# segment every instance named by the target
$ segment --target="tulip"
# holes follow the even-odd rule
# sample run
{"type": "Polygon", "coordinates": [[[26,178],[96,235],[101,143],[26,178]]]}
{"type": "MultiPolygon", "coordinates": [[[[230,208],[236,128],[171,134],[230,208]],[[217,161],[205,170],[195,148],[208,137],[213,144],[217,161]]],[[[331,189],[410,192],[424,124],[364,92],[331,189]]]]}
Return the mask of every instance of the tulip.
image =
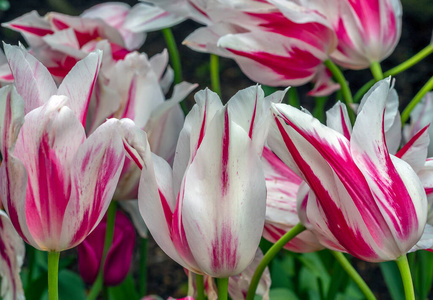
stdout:
{"type": "Polygon", "coordinates": [[[335,31],[338,39],[338,44],[336,50],[331,54],[331,58],[338,64],[346,68],[353,69],[361,69],[369,67],[374,62],[379,62],[385,59],[392,53],[398,42],[401,34],[402,16],[402,10],[400,0],[365,0],[367,1],[330,0],[324,8],[323,12],[327,17],[335,31]]]}
{"type": "Polygon", "coordinates": [[[18,300],[25,299],[20,276],[20,272],[23,262],[25,254],[25,249],[24,244],[12,225],[10,220],[4,211],[0,210],[0,278],[2,282],[1,286],[0,295],[3,299],[7,299],[18,300]]]}
{"type": "Polygon", "coordinates": [[[97,44],[103,39],[109,43],[112,57],[116,60],[122,59],[131,51],[138,48],[144,43],[146,35],[142,32],[134,32],[134,26],[130,25],[138,17],[130,16],[131,8],[126,3],[115,2],[97,5],[85,11],[79,16],[73,16],[52,12],[43,17],[39,16],[37,12],[33,11],[4,24],[3,25],[22,34],[31,48],[33,54],[48,68],[50,72],[59,82],[71,69],[75,63],[97,48],[97,44]]]}
{"type": "Polygon", "coordinates": [[[124,141],[120,128],[127,121],[109,120],[88,137],[84,134],[84,126],[88,104],[100,65],[101,52],[92,53],[73,68],[58,88],[47,69],[31,55],[21,48],[6,46],[6,52],[15,80],[15,86],[8,86],[1,89],[1,101],[0,112],[3,122],[1,126],[1,152],[4,160],[0,169],[0,192],[3,204],[15,228],[23,239],[37,249],[57,252],[71,248],[82,242],[101,220],[110,202],[119,178],[125,156],[124,141]]]}
{"type": "MultiPolygon", "coordinates": [[[[266,210],[266,216],[265,225],[263,233],[263,237],[273,243],[277,242],[280,238],[300,222],[297,211],[297,196],[303,182],[301,178],[282,162],[269,148],[265,147],[263,151],[262,161],[265,174],[267,191],[266,210]]],[[[299,252],[314,252],[322,249],[323,247],[318,241],[314,234],[309,231],[304,231],[291,240],[284,248],[290,251],[299,252]]]]}
{"type": "MultiPolygon", "coordinates": [[[[160,247],[174,260],[192,272],[220,278],[238,274],[246,268],[254,257],[262,233],[265,215],[265,181],[259,157],[267,134],[269,118],[269,100],[264,98],[263,92],[258,86],[239,91],[224,107],[216,94],[206,89],[195,94],[196,104],[187,117],[178,142],[173,170],[164,160],[147,152],[140,163],[142,170],[138,197],[140,211],[150,232],[160,247]]],[[[273,96],[281,99],[282,93],[273,96]]]]}
{"type": "MultiPolygon", "coordinates": [[[[113,238],[113,242],[108,251],[103,268],[104,285],[109,286],[114,286],[119,284],[124,280],[128,273],[131,265],[135,241],[135,229],[131,222],[119,209],[116,213],[113,238]]],[[[105,216],[92,233],[77,247],[78,255],[78,265],[81,276],[86,284],[92,284],[95,280],[99,271],[101,262],[107,226],[107,217],[105,216]]]]}
{"type": "Polygon", "coordinates": [[[419,240],[423,232],[427,216],[427,199],[422,183],[414,170],[407,162],[389,153],[384,133],[385,127],[384,115],[387,99],[391,94],[388,80],[384,80],[375,85],[365,97],[363,105],[351,133],[344,121],[340,127],[343,131],[333,129],[322,124],[310,115],[289,106],[276,104],[272,108],[275,118],[269,140],[269,144],[278,156],[296,173],[307,182],[311,190],[306,198],[298,198],[298,213],[303,224],[314,233],[323,245],[334,250],[347,252],[361,259],[373,262],[395,260],[408,252],[419,240]]]}

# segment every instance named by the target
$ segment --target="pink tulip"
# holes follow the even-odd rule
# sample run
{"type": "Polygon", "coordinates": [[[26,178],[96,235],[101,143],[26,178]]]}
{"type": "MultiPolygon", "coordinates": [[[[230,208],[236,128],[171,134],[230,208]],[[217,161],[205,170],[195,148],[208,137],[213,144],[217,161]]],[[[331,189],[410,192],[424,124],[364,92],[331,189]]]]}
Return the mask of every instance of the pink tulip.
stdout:
{"type": "Polygon", "coordinates": [[[360,1],[338,0],[330,0],[323,11],[331,23],[338,37],[338,44],[337,48],[331,55],[332,59],[338,64],[346,68],[355,69],[361,69],[369,67],[374,62],[379,62],[385,59],[392,53],[398,42],[401,34],[402,16],[402,10],[400,0],[372,0],[360,1]]]}
{"type": "MultiPolygon", "coordinates": [[[[281,161],[269,148],[265,147],[263,151],[262,161],[265,174],[267,191],[266,210],[266,216],[265,225],[263,233],[263,237],[273,243],[279,240],[283,235],[289,231],[300,222],[297,211],[297,196],[303,180],[281,161]]],[[[309,231],[304,231],[289,242],[284,248],[291,251],[298,252],[313,252],[324,248],[318,241],[316,237],[309,231]]]]}
{"type": "MultiPolygon", "coordinates": [[[[372,262],[394,260],[408,252],[419,240],[423,232],[427,216],[427,200],[423,185],[411,165],[389,153],[384,131],[394,120],[386,120],[385,109],[387,100],[393,93],[389,88],[389,81],[384,80],[376,84],[366,96],[352,132],[346,121],[332,124],[327,127],[311,116],[287,105],[273,105],[275,122],[270,135],[269,144],[279,157],[293,170],[307,182],[311,190],[306,198],[298,198],[298,211],[300,218],[307,228],[314,232],[322,244],[331,249],[347,252],[361,259],[372,262]]],[[[347,111],[340,110],[341,120],[346,120],[347,111]]],[[[421,157],[421,163],[426,159],[421,157]]]]}
{"type": "MultiPolygon", "coordinates": [[[[129,220],[119,209],[116,213],[113,241],[107,254],[104,266],[103,274],[104,278],[104,284],[108,286],[114,286],[119,284],[124,280],[128,273],[131,265],[135,241],[135,230],[133,224],[129,220]]],[[[95,280],[98,274],[100,267],[105,238],[107,224],[106,215],[90,235],[77,247],[78,255],[78,265],[81,276],[86,284],[92,284],[95,280]]]]}
{"type": "Polygon", "coordinates": [[[36,248],[47,251],[60,251],[71,248],[81,243],[96,226],[102,218],[109,205],[119,178],[125,156],[124,149],[127,144],[124,138],[123,126],[129,126],[129,121],[108,120],[87,138],[85,134],[84,125],[89,101],[98,72],[101,58],[100,52],[90,54],[83,60],[77,63],[58,88],[47,69],[31,55],[21,48],[6,45],[6,54],[15,79],[15,85],[4,87],[1,91],[0,113],[3,121],[0,125],[2,155],[4,160],[0,169],[0,191],[3,204],[14,226],[23,239],[36,248]]]}
{"type": "Polygon", "coordinates": [[[96,49],[98,43],[102,40],[108,41],[113,59],[123,59],[131,50],[139,48],[145,40],[145,34],[133,32],[125,26],[130,8],[127,4],[118,2],[98,5],[86,11],[80,16],[73,16],[52,12],[43,17],[39,16],[37,12],[33,11],[3,25],[22,34],[28,43],[32,52],[49,70],[55,76],[61,80],[67,74],[77,61],[87,56],[87,54],[96,49]]]}
{"type": "Polygon", "coordinates": [[[178,142],[173,171],[165,161],[155,155],[146,154],[141,163],[142,171],[138,196],[140,211],[152,235],[158,244],[170,257],[190,271],[201,274],[208,274],[214,277],[226,277],[240,273],[248,266],[254,256],[263,230],[266,194],[264,176],[259,157],[262,150],[267,131],[269,100],[264,98],[263,90],[256,86],[240,91],[224,107],[216,94],[208,90],[199,91],[195,97],[197,103],[187,117],[178,142]]]}
{"type": "Polygon", "coordinates": [[[316,77],[323,62],[336,47],[336,36],[328,21],[314,8],[306,8],[294,3],[276,5],[271,1],[241,1],[243,4],[216,4],[212,1],[204,1],[208,3],[205,12],[212,22],[206,27],[200,28],[187,37],[184,43],[191,48],[197,51],[214,53],[218,55],[234,59],[239,65],[242,70],[250,79],[267,85],[274,86],[301,85],[308,82],[316,77]]]}
{"type": "Polygon", "coordinates": [[[13,227],[9,218],[4,211],[0,210],[0,277],[2,281],[0,295],[4,299],[18,300],[25,299],[20,276],[21,267],[23,263],[25,252],[24,243],[13,227]]]}

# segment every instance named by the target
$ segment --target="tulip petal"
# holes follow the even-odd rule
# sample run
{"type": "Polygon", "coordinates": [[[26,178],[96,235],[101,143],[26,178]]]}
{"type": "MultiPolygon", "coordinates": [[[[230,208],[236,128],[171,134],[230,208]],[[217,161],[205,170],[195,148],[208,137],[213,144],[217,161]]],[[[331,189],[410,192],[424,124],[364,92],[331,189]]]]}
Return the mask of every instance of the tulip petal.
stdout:
{"type": "Polygon", "coordinates": [[[193,161],[197,150],[199,148],[209,124],[217,111],[222,108],[222,104],[217,94],[207,89],[197,92],[194,97],[197,103],[186,116],[184,126],[180,133],[176,150],[176,157],[173,166],[173,185],[175,191],[179,191],[184,174],[189,162],[193,161]]]}
{"type": "Polygon", "coordinates": [[[98,128],[95,132],[90,135],[78,149],[74,158],[74,162],[71,168],[71,193],[70,200],[65,212],[64,223],[69,225],[62,227],[61,244],[66,245],[70,248],[80,243],[94,228],[102,218],[108,208],[120,176],[125,156],[123,142],[118,129],[119,121],[111,118],[98,128]]]}
{"type": "Polygon", "coordinates": [[[25,252],[25,247],[23,242],[15,230],[8,217],[1,209],[0,211],[0,272],[1,286],[0,295],[3,299],[24,300],[25,298],[20,277],[20,271],[23,263],[25,252]]]}
{"type": "Polygon", "coordinates": [[[406,238],[419,238],[423,228],[419,228],[422,211],[427,210],[425,196],[421,183],[415,173],[408,165],[398,158],[390,156],[387,148],[384,133],[384,120],[385,106],[389,91],[389,82],[384,80],[378,83],[359,114],[353,130],[351,141],[351,151],[354,159],[367,181],[382,215],[393,233],[399,241],[398,245],[404,254],[409,242],[406,238]]]}
{"type": "Polygon", "coordinates": [[[348,140],[350,140],[352,130],[352,126],[348,114],[347,107],[338,100],[337,103],[330,109],[326,113],[326,118],[327,126],[333,129],[343,135],[348,140]]]}
{"type": "Polygon", "coordinates": [[[61,95],[66,95],[69,99],[68,105],[80,121],[83,126],[85,126],[87,111],[90,100],[97,78],[101,62],[102,52],[98,50],[94,53],[90,53],[86,58],[78,62],[71,70],[60,85],[57,93],[61,95]]]}
{"type": "Polygon", "coordinates": [[[228,109],[222,109],[215,115],[197,152],[194,160],[188,168],[185,175],[183,193],[182,219],[187,240],[192,253],[201,270],[214,277],[225,277],[229,275],[239,273],[246,268],[255,254],[260,238],[264,223],[266,191],[264,177],[257,151],[245,131],[235,123],[230,120],[228,109]],[[252,223],[244,220],[258,220],[252,223]]]}
{"type": "Polygon", "coordinates": [[[9,65],[15,79],[15,85],[18,93],[23,97],[25,104],[25,112],[26,114],[32,110],[42,105],[53,95],[56,94],[57,88],[54,81],[46,67],[24,49],[20,47],[4,44],[5,53],[8,59],[9,65]]]}
{"type": "Polygon", "coordinates": [[[423,128],[410,139],[396,154],[397,157],[402,159],[411,165],[415,172],[417,172],[423,168],[427,157],[428,147],[430,142],[429,133],[429,124],[423,128]]]}
{"type": "MultiPolygon", "coordinates": [[[[190,265],[182,259],[175,247],[171,238],[172,217],[176,204],[176,199],[173,193],[172,178],[172,172],[168,163],[161,158],[153,154],[149,151],[144,158],[145,163],[143,166],[138,195],[140,212],[149,230],[156,242],[167,255],[185,268],[191,269],[190,265]]],[[[196,272],[200,272],[197,268],[196,272]]]]}
{"type": "MultiPolygon", "coordinates": [[[[349,147],[349,141],[337,132],[322,125],[318,120],[287,105],[273,105],[275,110],[280,113],[281,120],[277,119],[269,140],[269,144],[278,156],[306,181],[317,196],[317,200],[312,198],[308,200],[307,214],[311,211],[310,221],[318,224],[313,228],[327,231],[326,236],[335,243],[340,242],[347,251],[356,256],[366,258],[372,261],[377,260],[383,254],[380,250],[384,243],[384,237],[388,238],[386,243],[394,243],[393,236],[384,220],[364,177],[352,159],[349,147]],[[278,134],[282,134],[282,140],[275,139],[278,134]],[[319,223],[319,218],[323,218],[322,224],[319,223]],[[343,200],[344,198],[344,206],[340,207],[343,200]],[[330,239],[333,235],[336,239],[330,239]],[[303,149],[301,153],[298,149],[303,149]],[[276,135],[275,130],[279,131],[276,135]]],[[[321,239],[321,243],[330,243],[321,239]]]]}
{"type": "Polygon", "coordinates": [[[13,147],[17,138],[22,125],[24,121],[24,102],[21,96],[17,92],[13,85],[9,85],[4,87],[0,89],[0,120],[2,120],[0,124],[0,151],[1,151],[3,160],[7,159],[7,155],[8,149],[13,147]]]}

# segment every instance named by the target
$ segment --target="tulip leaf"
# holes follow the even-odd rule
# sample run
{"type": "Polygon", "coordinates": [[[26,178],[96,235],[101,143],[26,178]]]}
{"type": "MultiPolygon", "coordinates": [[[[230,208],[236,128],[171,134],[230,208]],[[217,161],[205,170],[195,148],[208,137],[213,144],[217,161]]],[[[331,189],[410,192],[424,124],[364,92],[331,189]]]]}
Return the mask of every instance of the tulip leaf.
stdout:
{"type": "Polygon", "coordinates": [[[48,278],[47,272],[41,272],[38,277],[27,284],[25,291],[25,295],[27,300],[37,300],[41,299],[42,295],[47,292],[48,278]]]}
{"type": "Polygon", "coordinates": [[[86,299],[85,286],[84,282],[79,275],[67,269],[59,270],[59,299],[72,299],[77,300],[86,299]]]}
{"type": "Polygon", "coordinates": [[[415,289],[418,295],[419,299],[427,299],[432,286],[433,278],[433,253],[426,251],[419,251],[415,253],[415,260],[413,265],[414,271],[414,281],[415,289]]]}
{"type": "Polygon", "coordinates": [[[299,300],[299,299],[291,290],[284,288],[273,288],[275,289],[271,289],[269,293],[269,299],[272,300],[299,300]]]}
{"type": "Polygon", "coordinates": [[[334,260],[334,264],[331,270],[331,280],[328,291],[326,299],[331,300],[336,298],[337,293],[345,289],[349,281],[349,278],[346,273],[338,262],[334,260]]]}
{"type": "Polygon", "coordinates": [[[108,290],[108,300],[114,300],[131,299],[131,300],[140,298],[136,290],[133,278],[132,278],[131,274],[128,274],[128,275],[122,283],[114,287],[110,287],[106,290],[108,290]]]}
{"type": "Polygon", "coordinates": [[[382,272],[386,284],[393,300],[404,300],[404,290],[399,270],[395,262],[393,261],[389,261],[391,262],[384,262],[380,263],[380,268],[382,272]]]}

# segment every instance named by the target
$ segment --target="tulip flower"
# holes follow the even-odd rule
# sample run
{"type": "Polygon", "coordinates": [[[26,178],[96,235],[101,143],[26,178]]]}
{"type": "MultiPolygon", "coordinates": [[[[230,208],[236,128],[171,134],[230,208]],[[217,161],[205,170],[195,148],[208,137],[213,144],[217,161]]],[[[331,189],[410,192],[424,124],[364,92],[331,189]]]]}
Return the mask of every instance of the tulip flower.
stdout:
{"type": "MultiPolygon", "coordinates": [[[[119,209],[116,213],[113,237],[113,242],[108,251],[103,268],[104,285],[109,286],[114,286],[119,284],[124,280],[128,273],[131,265],[135,241],[135,230],[133,224],[129,220],[119,209]]],[[[78,255],[78,266],[80,274],[86,284],[92,284],[95,280],[99,271],[103,252],[107,223],[107,217],[105,216],[99,224],[85,240],[77,247],[78,255]]]]}
{"type": "MultiPolygon", "coordinates": [[[[157,156],[146,152],[140,163],[142,170],[138,197],[140,211],[150,232],[160,247],[174,260],[196,274],[206,274],[219,278],[239,274],[249,265],[254,256],[262,233],[265,215],[265,201],[266,197],[265,182],[259,156],[262,150],[268,128],[269,116],[269,100],[264,98],[263,91],[257,86],[240,91],[224,107],[216,94],[206,89],[195,94],[196,104],[187,117],[178,142],[173,171],[167,163],[157,156]]],[[[282,97],[281,92],[272,97],[282,97]]]]}
{"type": "Polygon", "coordinates": [[[361,69],[369,67],[374,62],[379,62],[385,59],[392,53],[398,42],[401,34],[402,16],[402,10],[400,0],[379,0],[351,1],[329,0],[322,13],[326,15],[337,35],[338,43],[336,50],[331,53],[331,58],[338,64],[346,68],[353,69],[361,69]]]}
{"type": "Polygon", "coordinates": [[[125,156],[124,149],[125,142],[119,129],[124,122],[112,119],[103,124],[88,137],[84,134],[84,126],[88,104],[100,65],[101,52],[92,53],[73,68],[58,88],[47,69],[31,55],[21,48],[5,45],[6,54],[15,79],[15,85],[4,87],[1,91],[1,148],[3,160],[0,170],[0,191],[3,204],[15,228],[23,239],[37,249],[57,252],[71,248],[82,242],[101,220],[110,202],[119,178],[125,156]]]}
{"type": "MultiPolygon", "coordinates": [[[[79,16],[73,16],[52,12],[43,17],[39,16],[37,12],[33,11],[4,24],[3,25],[22,34],[26,40],[33,54],[48,68],[50,72],[59,82],[68,73],[75,63],[97,48],[97,44],[101,41],[108,41],[112,58],[116,60],[122,59],[131,51],[140,47],[144,42],[146,36],[144,32],[139,32],[134,28],[142,22],[137,23],[137,18],[141,18],[126,3],[113,2],[97,5],[85,11],[79,16]]],[[[161,25],[156,24],[156,29],[161,25]]],[[[7,80],[7,75],[2,76],[7,80]]]]}
{"type": "MultiPolygon", "coordinates": [[[[265,225],[263,233],[263,237],[273,243],[277,242],[280,238],[300,222],[297,211],[297,196],[303,181],[300,177],[296,174],[279,159],[269,148],[265,147],[263,151],[262,161],[265,174],[267,191],[266,210],[266,216],[265,225]]],[[[285,245],[285,249],[296,252],[312,252],[324,248],[318,241],[314,234],[307,230],[298,235],[285,245]]]]}
{"type": "Polygon", "coordinates": [[[384,133],[385,129],[384,113],[387,99],[390,93],[389,81],[385,80],[375,85],[365,97],[364,103],[350,135],[348,126],[341,126],[342,132],[323,125],[310,115],[289,106],[276,104],[272,108],[275,120],[268,142],[277,155],[294,171],[307,182],[311,190],[306,198],[298,199],[298,211],[301,220],[306,227],[315,233],[321,243],[330,249],[347,252],[361,259],[372,262],[394,260],[407,253],[419,240],[423,232],[427,216],[427,199],[422,183],[414,170],[408,163],[389,153],[384,133]]]}
{"type": "Polygon", "coordinates": [[[20,300],[25,298],[20,277],[20,272],[23,262],[25,253],[25,249],[23,241],[13,227],[9,218],[4,211],[0,210],[0,272],[1,286],[0,295],[2,299],[20,300]]]}

